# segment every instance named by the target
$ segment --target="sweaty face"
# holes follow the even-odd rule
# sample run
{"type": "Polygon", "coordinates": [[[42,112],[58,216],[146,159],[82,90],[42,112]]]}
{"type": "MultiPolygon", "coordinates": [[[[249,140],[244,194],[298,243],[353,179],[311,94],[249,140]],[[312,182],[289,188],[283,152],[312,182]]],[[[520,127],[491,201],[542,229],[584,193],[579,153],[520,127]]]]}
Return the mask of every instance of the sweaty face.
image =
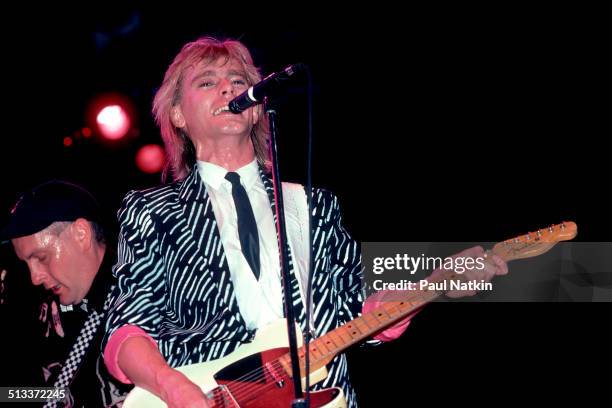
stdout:
{"type": "Polygon", "coordinates": [[[87,293],[91,285],[91,279],[82,271],[83,255],[71,228],[69,225],[58,234],[48,228],[35,234],[18,238],[12,240],[17,256],[27,264],[30,271],[32,283],[36,285],[43,285],[46,289],[51,290],[58,296],[61,304],[66,305],[80,303],[87,293]]]}
{"type": "Polygon", "coordinates": [[[230,113],[227,106],[232,99],[248,89],[247,77],[239,62],[220,58],[211,63],[202,62],[186,70],[182,85],[182,97],[172,118],[175,126],[185,129],[194,143],[207,139],[217,139],[229,136],[249,136],[251,128],[257,121],[257,108],[251,108],[239,114],[230,113]]]}

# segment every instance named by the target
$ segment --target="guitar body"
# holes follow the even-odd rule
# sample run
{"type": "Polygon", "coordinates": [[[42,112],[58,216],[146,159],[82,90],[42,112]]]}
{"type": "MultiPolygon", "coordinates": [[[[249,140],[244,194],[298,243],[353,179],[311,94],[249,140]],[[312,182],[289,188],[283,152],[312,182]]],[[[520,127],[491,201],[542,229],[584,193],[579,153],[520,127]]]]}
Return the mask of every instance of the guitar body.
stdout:
{"type": "MultiPolygon", "coordinates": [[[[258,331],[253,342],[245,344],[232,353],[220,359],[176,368],[202,389],[210,399],[214,399],[213,407],[268,408],[285,408],[290,406],[293,399],[293,384],[282,365],[278,364],[278,358],[288,353],[286,321],[281,319],[258,331]]],[[[318,408],[346,408],[344,397],[341,388],[332,388],[310,393],[311,407],[318,408]]],[[[136,387],[129,394],[123,405],[124,408],[144,408],[167,407],[163,401],[146,390],[136,387]]],[[[328,376],[324,367],[311,373],[311,383],[317,382],[328,376]]],[[[297,340],[301,344],[302,336],[296,325],[297,340]]]]}

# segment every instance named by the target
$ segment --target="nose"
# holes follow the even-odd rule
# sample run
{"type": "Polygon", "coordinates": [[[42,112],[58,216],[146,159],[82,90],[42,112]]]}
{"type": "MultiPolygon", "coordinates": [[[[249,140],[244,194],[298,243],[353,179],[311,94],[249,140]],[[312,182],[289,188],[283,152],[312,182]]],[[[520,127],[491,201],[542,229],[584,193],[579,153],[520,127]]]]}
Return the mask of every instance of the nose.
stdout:
{"type": "Polygon", "coordinates": [[[228,95],[233,96],[234,94],[234,88],[232,83],[230,79],[225,78],[221,80],[220,91],[221,89],[221,94],[225,96],[228,95]]]}
{"type": "Polygon", "coordinates": [[[31,280],[33,285],[37,286],[43,284],[47,279],[47,274],[42,270],[38,267],[33,264],[30,264],[29,267],[31,280]]]}

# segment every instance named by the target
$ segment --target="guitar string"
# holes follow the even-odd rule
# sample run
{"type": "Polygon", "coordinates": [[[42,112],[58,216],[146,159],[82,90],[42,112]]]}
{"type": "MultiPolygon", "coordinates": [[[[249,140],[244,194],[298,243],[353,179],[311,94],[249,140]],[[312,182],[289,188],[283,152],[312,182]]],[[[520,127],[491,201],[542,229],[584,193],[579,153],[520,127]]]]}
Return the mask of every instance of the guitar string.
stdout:
{"type": "MultiPolygon", "coordinates": [[[[273,381],[265,384],[254,384],[251,382],[244,384],[244,382],[254,380],[265,379],[265,374],[261,375],[261,371],[265,373],[265,367],[260,367],[250,372],[235,380],[226,383],[227,391],[233,398],[235,402],[247,400],[254,398],[254,391],[262,392],[277,385],[277,381],[273,381]]],[[[405,302],[414,307],[407,311],[406,315],[418,307],[422,306],[441,294],[439,291],[424,291],[431,296],[424,296],[418,299],[418,303],[413,305],[411,301],[421,295],[416,293],[413,298],[407,298],[404,302],[400,302],[400,305],[394,304],[393,309],[397,308],[400,314],[406,311],[399,307],[405,302]]],[[[212,392],[216,395],[213,400],[215,404],[222,403],[221,407],[225,407],[226,399],[218,393],[215,393],[214,390],[219,389],[223,392],[222,388],[217,386],[212,392]]],[[[284,369],[278,358],[271,362],[270,366],[274,369],[284,369]]],[[[381,306],[375,310],[382,309],[386,313],[389,318],[393,319],[397,318],[398,320],[402,317],[392,316],[393,312],[381,306]]],[[[373,310],[367,314],[360,317],[365,325],[371,330],[364,316],[369,314],[376,319],[376,314],[373,310]]],[[[288,374],[284,372],[280,379],[289,380],[288,374]]],[[[331,354],[333,355],[338,353],[326,353],[320,358],[324,358],[331,354]]],[[[342,339],[340,332],[338,332],[338,336],[342,339]]],[[[357,329],[361,331],[356,324],[354,324],[357,329]]]]}
{"type": "MultiPolygon", "coordinates": [[[[265,379],[265,374],[261,375],[261,371],[265,373],[265,367],[261,367],[233,381],[231,381],[226,384],[227,388],[236,400],[241,400],[244,396],[252,393],[252,391],[257,390],[263,391],[264,389],[272,387],[276,385],[276,381],[261,385],[251,383],[243,384],[243,382],[254,380],[265,379]],[[229,387],[233,386],[233,390],[229,387]]],[[[425,296],[420,300],[421,304],[416,306],[421,306],[427,303],[440,294],[436,291],[430,291],[434,295],[429,299],[425,296]]],[[[276,358],[270,365],[272,369],[283,369],[282,366],[276,358]]],[[[389,318],[393,318],[389,310],[383,308],[389,318]]],[[[365,318],[362,317],[363,322],[369,330],[370,328],[365,318]]],[[[321,358],[325,358],[330,354],[335,354],[337,353],[324,353],[321,358]]],[[[411,301],[413,299],[409,298],[405,300],[412,306],[411,301]]],[[[286,371],[282,377],[288,378],[286,371]]],[[[396,305],[393,307],[397,307],[401,314],[402,310],[396,305]]],[[[419,297],[416,293],[414,297],[419,297]]],[[[355,323],[356,328],[361,331],[357,326],[355,323]]],[[[338,335],[342,339],[339,331],[338,335]]],[[[373,318],[375,315],[373,312],[372,314],[373,318]]],[[[451,278],[449,276],[445,278],[451,278]]]]}
{"type": "MultiPolygon", "coordinates": [[[[254,384],[253,381],[265,379],[265,374],[260,374],[264,371],[265,367],[260,367],[257,369],[252,371],[240,378],[224,384],[237,401],[243,401],[252,398],[251,395],[254,395],[256,391],[261,392],[269,388],[272,388],[277,385],[277,381],[273,381],[265,384],[254,384]]],[[[269,363],[269,368],[273,370],[273,371],[282,370],[282,374],[280,378],[285,381],[289,380],[290,378],[284,370],[284,368],[277,358],[269,363]]],[[[324,358],[338,353],[328,352],[319,357],[324,358]]]]}
{"type": "MultiPolygon", "coordinates": [[[[258,384],[254,384],[250,381],[256,381],[265,378],[265,373],[262,377],[262,372],[264,372],[264,367],[259,367],[238,378],[225,384],[228,390],[233,397],[239,400],[253,391],[264,387],[277,385],[275,381],[264,385],[258,384]],[[243,384],[248,381],[250,383],[243,384]]],[[[381,307],[387,315],[387,318],[394,319],[398,317],[392,314],[406,312],[399,306],[405,303],[414,308],[421,306],[431,300],[419,293],[415,293],[413,296],[408,298],[399,304],[392,305],[394,310],[381,307]],[[417,303],[413,305],[412,300],[415,298],[419,298],[417,303]]],[[[373,330],[369,326],[364,316],[370,315],[380,322],[376,315],[373,311],[360,317],[360,318],[369,330],[373,330]]],[[[270,367],[274,370],[280,369],[284,369],[277,358],[270,363],[270,367]]],[[[324,353],[320,358],[324,358],[331,354],[333,355],[338,353],[324,353]]],[[[340,331],[337,336],[343,341],[340,331]]],[[[432,298],[438,294],[432,290],[433,295],[432,298]]],[[[349,337],[353,340],[352,336],[349,333],[349,337]]],[[[355,323],[355,328],[359,329],[355,323]]],[[[214,390],[221,387],[216,387],[214,390]]],[[[215,400],[219,398],[215,397],[215,400]]]]}
{"type": "MultiPolygon", "coordinates": [[[[248,395],[257,390],[261,390],[270,386],[276,385],[276,381],[266,384],[253,384],[253,381],[257,381],[265,378],[265,374],[260,374],[264,371],[264,367],[258,367],[257,369],[253,370],[238,378],[225,384],[230,392],[237,400],[241,400],[246,395],[248,395]]],[[[404,311],[397,305],[393,305],[393,309],[399,309],[395,311],[383,309],[387,314],[387,317],[393,319],[395,313],[401,313],[404,311]]],[[[280,369],[285,370],[277,358],[270,363],[270,367],[274,370],[280,369]]],[[[366,320],[362,316],[361,318],[368,329],[371,330],[366,320]]],[[[321,358],[336,354],[327,352],[320,357],[321,358]]],[[[406,300],[410,306],[420,306],[419,304],[413,305],[407,298],[406,300]]],[[[349,337],[353,340],[352,336],[349,333],[349,337]]],[[[374,313],[372,316],[377,320],[374,313]]],[[[360,332],[359,328],[355,325],[355,326],[360,332]]],[[[418,299],[422,301],[426,299],[418,299]]],[[[341,336],[339,337],[344,341],[341,336]]],[[[414,297],[417,297],[416,293],[414,297]]]]}
{"type": "MultiPolygon", "coordinates": [[[[240,401],[251,395],[256,391],[260,391],[277,385],[277,381],[273,381],[265,384],[256,384],[253,382],[265,379],[265,368],[269,368],[270,371],[275,372],[281,371],[280,378],[284,381],[288,380],[289,378],[278,358],[269,362],[268,367],[259,367],[234,380],[224,384],[225,385],[233,397],[240,401]]],[[[322,358],[337,353],[326,353],[322,358]]],[[[286,356],[287,354],[282,355],[286,356]]]]}
{"type": "MultiPolygon", "coordinates": [[[[254,389],[262,386],[255,384],[242,384],[246,381],[258,380],[262,378],[261,371],[263,371],[263,367],[261,367],[256,370],[252,371],[237,379],[226,384],[228,388],[233,387],[230,390],[234,396],[239,399],[246,393],[253,391],[248,389],[250,388],[254,389]]],[[[393,315],[397,313],[401,314],[404,310],[398,305],[393,305],[393,310],[382,309],[386,312],[387,318],[394,319],[393,315]]],[[[282,365],[277,360],[273,360],[270,365],[272,369],[283,369],[282,365]]],[[[326,352],[319,358],[324,358],[330,355],[333,355],[337,353],[326,352]]],[[[366,320],[362,315],[362,320],[368,329],[371,330],[366,320]]],[[[406,300],[410,306],[420,306],[418,303],[413,305],[407,298],[406,300]]],[[[375,313],[371,316],[380,322],[380,320],[375,317],[375,313]]],[[[346,341],[340,336],[340,333],[338,333],[342,341],[346,341]]],[[[349,337],[353,340],[352,336],[349,333],[349,337]]],[[[274,386],[275,382],[270,384],[274,386]]],[[[418,297],[416,293],[414,297],[418,297]]],[[[426,299],[418,299],[422,301],[426,299]]],[[[360,329],[355,325],[358,330],[360,329]]]]}
{"type": "Polygon", "coordinates": [[[213,404],[212,408],[229,408],[233,407],[240,408],[236,399],[228,390],[228,393],[231,399],[228,402],[228,398],[224,397],[224,396],[214,392],[215,390],[220,389],[220,394],[223,394],[223,389],[217,387],[212,390],[214,395],[213,401],[214,405],[213,404]],[[230,406],[227,405],[229,402],[230,406]]]}
{"type": "MultiPolygon", "coordinates": [[[[245,394],[249,394],[255,389],[262,387],[264,385],[258,384],[253,384],[254,381],[265,379],[265,368],[269,368],[269,370],[276,372],[280,370],[286,375],[283,365],[279,362],[279,358],[274,360],[270,361],[267,367],[263,366],[251,371],[236,379],[225,384],[236,398],[241,399],[245,394]]],[[[321,355],[320,359],[337,354],[337,352],[325,352],[321,355]]],[[[354,340],[352,336],[349,334],[350,341],[354,340]]],[[[339,335],[343,342],[347,342],[343,338],[339,335]]],[[[269,383],[275,385],[277,381],[269,383]]]]}

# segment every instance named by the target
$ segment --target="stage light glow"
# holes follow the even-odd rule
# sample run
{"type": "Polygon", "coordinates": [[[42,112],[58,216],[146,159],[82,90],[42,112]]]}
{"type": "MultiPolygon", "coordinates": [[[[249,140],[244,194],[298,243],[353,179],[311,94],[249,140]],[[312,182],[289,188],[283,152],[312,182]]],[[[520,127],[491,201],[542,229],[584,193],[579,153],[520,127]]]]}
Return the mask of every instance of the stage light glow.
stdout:
{"type": "Polygon", "coordinates": [[[103,137],[110,140],[117,140],[123,138],[127,133],[130,128],[130,120],[128,115],[124,109],[119,105],[109,105],[102,108],[96,117],[96,120],[100,131],[103,137]]]}
{"type": "Polygon", "coordinates": [[[135,158],[136,164],[139,169],[145,173],[152,174],[160,172],[162,170],[164,163],[164,149],[160,146],[156,144],[149,144],[140,148],[137,153],[135,158]]]}

